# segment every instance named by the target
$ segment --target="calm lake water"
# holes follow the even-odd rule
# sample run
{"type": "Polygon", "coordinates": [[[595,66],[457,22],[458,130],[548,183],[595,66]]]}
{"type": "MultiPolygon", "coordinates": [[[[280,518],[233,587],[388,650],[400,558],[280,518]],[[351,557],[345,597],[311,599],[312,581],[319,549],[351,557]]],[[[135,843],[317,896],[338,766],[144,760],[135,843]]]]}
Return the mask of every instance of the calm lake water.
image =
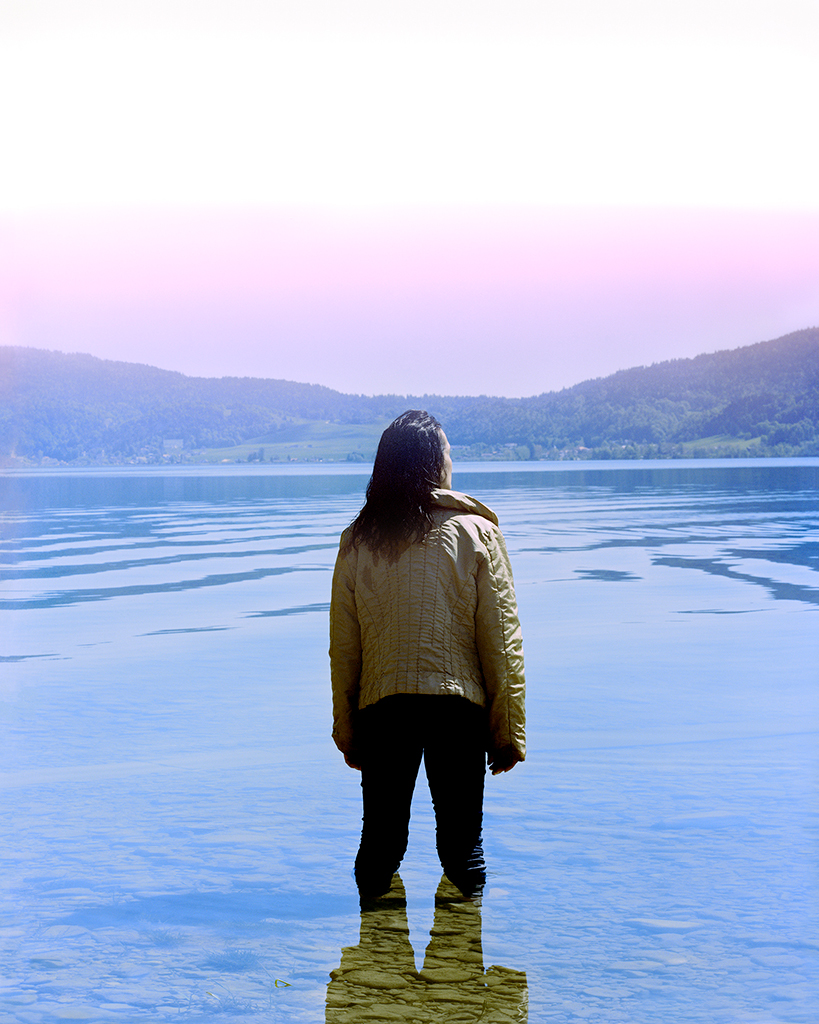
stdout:
{"type": "Polygon", "coordinates": [[[0,853],[0,1019],[5,1022],[277,1022],[480,1021],[768,1024],[819,1020],[819,933],[816,926],[817,774],[819,723],[819,459],[803,461],[455,465],[454,486],[487,502],[501,517],[515,572],[527,658],[529,755],[512,773],[487,780],[485,841],[490,880],[481,906],[452,902],[441,890],[428,791],[419,779],[410,845],[401,873],[408,903],[361,915],[351,873],[360,822],[358,778],[331,743],[326,621],[338,534],[360,507],[368,469],[350,466],[17,472],[4,475],[0,778],[5,836],[0,853]]]}

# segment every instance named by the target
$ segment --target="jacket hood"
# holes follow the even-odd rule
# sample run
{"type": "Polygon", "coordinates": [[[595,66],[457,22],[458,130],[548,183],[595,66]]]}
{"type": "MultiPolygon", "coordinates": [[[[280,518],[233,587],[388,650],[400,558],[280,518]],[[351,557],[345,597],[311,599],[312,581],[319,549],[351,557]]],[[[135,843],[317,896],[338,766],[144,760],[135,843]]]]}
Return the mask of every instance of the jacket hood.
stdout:
{"type": "Polygon", "coordinates": [[[499,522],[496,514],[481,502],[466,494],[451,490],[439,489],[432,490],[432,497],[437,507],[478,515],[488,520],[496,526],[499,522]]]}

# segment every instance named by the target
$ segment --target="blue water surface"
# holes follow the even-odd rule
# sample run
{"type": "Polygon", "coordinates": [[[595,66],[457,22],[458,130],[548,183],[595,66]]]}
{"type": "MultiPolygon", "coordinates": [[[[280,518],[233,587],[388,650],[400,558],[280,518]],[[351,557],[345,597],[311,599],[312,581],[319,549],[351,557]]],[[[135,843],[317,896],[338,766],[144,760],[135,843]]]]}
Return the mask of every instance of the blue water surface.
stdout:
{"type": "Polygon", "coordinates": [[[454,483],[498,511],[514,566],[527,658],[529,754],[512,773],[487,780],[485,836],[490,881],[481,905],[462,904],[441,888],[427,786],[417,787],[410,846],[400,874],[407,900],[362,916],[350,873],[361,819],[358,780],[331,744],[327,652],[329,586],[339,533],[360,507],[369,469],[355,465],[20,471],[3,474],[0,688],[0,770],[4,831],[0,857],[0,1020],[12,1023],[197,1021],[435,1021],[812,1023],[819,1018],[816,892],[819,639],[819,459],[694,462],[456,464],[454,483]]]}

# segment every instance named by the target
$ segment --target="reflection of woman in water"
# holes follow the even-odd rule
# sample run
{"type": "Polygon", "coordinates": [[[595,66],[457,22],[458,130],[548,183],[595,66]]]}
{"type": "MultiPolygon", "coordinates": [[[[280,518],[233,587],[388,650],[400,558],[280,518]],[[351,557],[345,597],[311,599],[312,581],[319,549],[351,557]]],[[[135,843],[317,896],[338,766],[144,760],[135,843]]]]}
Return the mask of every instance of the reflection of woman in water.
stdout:
{"type": "Polygon", "coordinates": [[[443,878],[436,894],[434,921],[421,970],[416,969],[414,950],[410,942],[404,888],[396,875],[388,900],[362,907],[359,945],[343,949],[339,967],[332,971],[326,998],[326,1024],[351,1024],[404,1021],[409,1024],[440,1024],[444,1021],[526,1024],[528,1017],[528,989],[526,973],[496,965],[484,970],[481,934],[481,911],[475,901],[463,901],[443,878]]]}
{"type": "Polygon", "coordinates": [[[360,894],[373,897],[386,893],[407,847],[411,799],[422,756],[435,809],[437,850],[446,876],[466,895],[479,894],[486,879],[481,837],[483,790],[487,751],[492,774],[508,771],[525,756],[523,656],[511,568],[496,515],[475,499],[450,490],[452,469],[449,444],[439,423],[425,412],[409,411],[394,421],[382,434],[363,509],[342,536],[333,580],[330,647],[334,713],[334,739],[350,767],[361,770],[364,812],[361,843],[354,870],[360,894]]]}

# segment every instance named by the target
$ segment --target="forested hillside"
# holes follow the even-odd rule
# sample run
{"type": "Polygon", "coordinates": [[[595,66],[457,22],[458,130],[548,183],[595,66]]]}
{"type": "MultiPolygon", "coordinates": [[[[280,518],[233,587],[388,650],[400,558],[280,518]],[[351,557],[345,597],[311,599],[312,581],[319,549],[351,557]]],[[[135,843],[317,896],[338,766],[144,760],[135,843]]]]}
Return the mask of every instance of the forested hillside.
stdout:
{"type": "Polygon", "coordinates": [[[669,455],[689,453],[696,444],[698,454],[739,454],[772,455],[819,454],[819,329],[812,328],[751,346],[620,371],[608,377],[587,381],[568,389],[514,402],[503,399],[476,399],[473,406],[452,412],[448,428],[464,442],[502,443],[511,439],[538,449],[560,450],[577,446],[598,450],[596,457],[611,457],[623,446],[635,454],[669,455]]]}
{"type": "Polygon", "coordinates": [[[251,444],[274,444],[297,424],[322,423],[325,437],[332,433],[332,425],[366,424],[369,439],[375,427],[409,407],[424,407],[441,419],[461,457],[553,458],[678,457],[689,455],[819,455],[819,329],[811,328],[774,340],[732,350],[626,370],[562,390],[524,399],[392,395],[372,397],[343,394],[322,386],[256,378],[197,378],[144,365],[97,359],[93,356],[13,347],[0,347],[0,456],[6,464],[100,463],[113,464],[206,458],[209,451],[251,444]]]}

